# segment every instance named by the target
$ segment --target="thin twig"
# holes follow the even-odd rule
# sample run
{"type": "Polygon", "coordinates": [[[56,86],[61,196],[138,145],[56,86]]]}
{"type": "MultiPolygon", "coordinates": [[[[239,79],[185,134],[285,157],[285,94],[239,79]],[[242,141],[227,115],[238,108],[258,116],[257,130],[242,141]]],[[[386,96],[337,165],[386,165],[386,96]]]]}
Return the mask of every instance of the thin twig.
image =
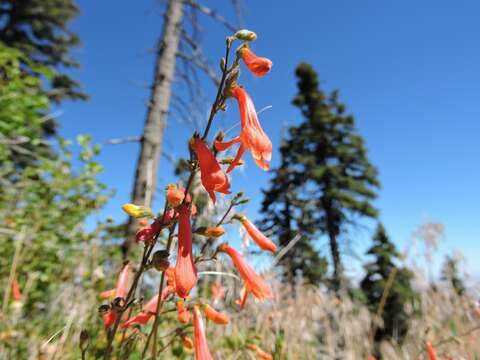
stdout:
{"type": "Polygon", "coordinates": [[[237,28],[236,28],[227,21],[223,16],[219,15],[216,11],[196,2],[192,0],[188,0],[184,2],[186,3],[185,4],[189,5],[208,16],[212,17],[215,20],[219,22],[224,25],[227,29],[231,31],[236,32],[237,28]]]}
{"type": "Polygon", "coordinates": [[[270,268],[271,268],[275,267],[278,263],[288,252],[301,238],[301,236],[302,235],[298,234],[294,236],[294,237],[277,255],[272,262],[270,266],[270,268]]]}

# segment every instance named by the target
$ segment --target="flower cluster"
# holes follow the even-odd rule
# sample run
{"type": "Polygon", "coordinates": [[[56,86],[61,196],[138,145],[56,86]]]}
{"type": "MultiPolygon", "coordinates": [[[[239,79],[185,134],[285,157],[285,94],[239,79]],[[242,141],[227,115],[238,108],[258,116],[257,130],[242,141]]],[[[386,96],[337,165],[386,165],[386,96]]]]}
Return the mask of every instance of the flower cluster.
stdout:
{"type": "MultiPolygon", "coordinates": [[[[130,216],[141,219],[141,227],[136,235],[137,242],[144,244],[144,253],[140,268],[135,274],[128,292],[130,265],[126,262],[119,273],[115,288],[101,294],[101,298],[115,298],[111,304],[103,306],[103,317],[105,328],[109,329],[109,354],[118,327],[127,329],[133,325],[142,326],[155,319],[145,349],[149,347],[149,341],[153,337],[153,355],[155,359],[156,333],[161,306],[167,299],[176,295],[176,310],[179,323],[188,325],[193,312],[194,341],[190,339],[186,330],[178,330],[177,334],[187,350],[194,348],[196,360],[213,359],[208,347],[203,315],[214,324],[227,325],[230,321],[228,315],[215,309],[225,296],[222,285],[218,282],[212,285],[212,301],[210,305],[202,299],[192,298],[192,291],[196,286],[198,279],[196,263],[204,254],[193,257],[193,233],[208,237],[210,244],[225,234],[225,229],[221,226],[232,207],[245,202],[239,194],[233,196],[230,206],[221,221],[209,227],[192,230],[192,218],[197,212],[194,200],[189,192],[194,176],[199,172],[201,183],[214,206],[217,194],[231,195],[229,174],[242,163],[242,155],[248,149],[257,165],[264,170],[268,170],[272,154],[272,143],[260,124],[253,101],[244,88],[237,83],[239,77],[241,60],[253,75],[263,77],[271,70],[272,63],[269,59],[257,56],[250,48],[249,42],[256,39],[256,34],[247,30],[242,30],[227,39],[227,51],[222,63],[222,80],[203,136],[195,133],[189,141],[191,174],[185,188],[172,184],[167,186],[165,196],[165,210],[157,218],[149,208],[128,203],[122,207],[130,216]],[[238,103],[241,125],[240,134],[231,140],[223,142],[223,135],[218,134],[211,145],[207,138],[215,113],[225,109],[225,101],[231,97],[238,103]],[[139,278],[144,271],[153,267],[162,272],[161,280],[158,294],[145,304],[138,313],[125,318],[127,308],[131,305],[139,278]],[[238,142],[239,148],[233,160],[217,160],[218,155],[238,142]],[[152,253],[162,230],[168,231],[166,248],[152,253]],[[236,60],[228,68],[228,55],[235,40],[243,41],[236,51],[236,60]],[[169,258],[175,234],[178,241],[175,266],[170,266],[169,258]],[[227,163],[228,167],[225,172],[221,165],[227,163]],[[153,219],[149,225],[148,218],[153,219]]],[[[227,243],[221,243],[211,258],[223,253],[229,256],[244,283],[237,302],[242,310],[250,293],[259,301],[272,298],[272,292],[262,276],[258,274],[242,255],[227,243]]],[[[263,250],[273,253],[277,250],[276,245],[269,239],[244,215],[235,215],[229,220],[238,220],[252,240],[263,250]]],[[[269,359],[269,354],[258,348],[257,356],[269,359]]]]}

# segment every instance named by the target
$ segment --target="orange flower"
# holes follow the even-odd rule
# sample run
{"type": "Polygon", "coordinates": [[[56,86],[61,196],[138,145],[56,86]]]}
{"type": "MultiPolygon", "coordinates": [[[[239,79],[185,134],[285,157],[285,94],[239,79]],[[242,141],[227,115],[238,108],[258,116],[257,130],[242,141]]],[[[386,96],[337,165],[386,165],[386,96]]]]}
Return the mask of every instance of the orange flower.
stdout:
{"type": "Polygon", "coordinates": [[[227,175],[223,172],[214,155],[207,146],[204,141],[197,137],[193,138],[193,148],[197,156],[201,173],[201,180],[203,186],[210,196],[213,203],[216,201],[215,192],[220,192],[226,194],[230,194],[230,184],[227,175]]]}
{"type": "Polygon", "coordinates": [[[197,281],[197,275],[192,253],[192,234],[190,220],[190,213],[188,208],[185,204],[181,206],[179,213],[178,251],[177,260],[175,270],[175,278],[176,290],[179,297],[186,298],[191,290],[195,285],[197,281]]]}
{"type": "Polygon", "coordinates": [[[190,318],[190,314],[188,310],[184,307],[184,302],[181,300],[177,302],[178,315],[177,316],[178,319],[181,323],[186,324],[189,322],[190,318]]]}
{"type": "Polygon", "coordinates": [[[220,236],[224,235],[225,231],[223,227],[219,226],[215,226],[217,227],[210,227],[205,230],[205,235],[209,237],[216,238],[220,237],[220,236]]]}
{"type": "Polygon", "coordinates": [[[258,229],[246,216],[241,216],[240,221],[244,228],[249,235],[257,244],[261,249],[272,252],[273,253],[277,250],[277,246],[258,229]]]}
{"type": "Polygon", "coordinates": [[[256,349],[256,354],[258,359],[265,360],[273,360],[273,356],[269,353],[265,351],[258,347],[256,349]]]}
{"type": "Polygon", "coordinates": [[[427,341],[426,344],[426,350],[428,354],[429,358],[429,360],[437,360],[437,358],[435,350],[431,342],[429,341],[427,341]]]}
{"type": "Polygon", "coordinates": [[[182,191],[175,185],[169,185],[167,189],[167,193],[166,196],[168,204],[172,206],[173,207],[178,207],[183,201],[185,197],[184,191],[182,191]]]}
{"type": "Polygon", "coordinates": [[[14,278],[11,284],[11,287],[13,300],[17,301],[21,301],[23,297],[21,293],[18,281],[14,278]]]}
{"type": "Polygon", "coordinates": [[[239,54],[245,63],[250,72],[256,76],[261,77],[265,76],[271,69],[272,65],[272,61],[267,58],[263,57],[258,57],[248,46],[244,46],[239,50],[239,54]]]}
{"type": "Polygon", "coordinates": [[[227,169],[227,173],[237,166],[245,150],[248,148],[258,166],[265,170],[269,170],[269,165],[264,161],[270,161],[272,153],[272,144],[270,140],[263,130],[259,122],[255,108],[251,99],[244,89],[240,86],[236,86],[231,89],[232,94],[237,100],[240,108],[241,124],[241,132],[239,136],[230,141],[223,143],[219,141],[215,141],[215,148],[219,151],[224,151],[232,145],[236,143],[241,143],[240,147],[235,158],[227,169]]]}
{"type": "Polygon", "coordinates": [[[229,323],[229,319],[227,315],[219,312],[214,309],[210,305],[206,304],[205,307],[205,313],[207,318],[217,324],[222,325],[226,325],[229,323]]]}
{"type": "MultiPolygon", "coordinates": [[[[235,266],[239,272],[244,281],[246,293],[252,292],[255,297],[259,300],[263,300],[267,298],[272,298],[272,294],[269,288],[261,276],[258,275],[254,270],[246,261],[236,250],[224,243],[219,246],[219,251],[226,252],[231,258],[235,266]]],[[[244,304],[246,299],[242,299],[244,304]]]]}
{"type": "Polygon", "coordinates": [[[194,328],[195,350],[195,360],[213,360],[213,358],[209,351],[208,345],[205,332],[205,328],[201,313],[198,305],[194,305],[193,311],[194,313],[194,328]]]}
{"type": "Polygon", "coordinates": [[[370,355],[369,355],[367,359],[368,360],[376,360],[376,358],[374,356],[370,355]]]}

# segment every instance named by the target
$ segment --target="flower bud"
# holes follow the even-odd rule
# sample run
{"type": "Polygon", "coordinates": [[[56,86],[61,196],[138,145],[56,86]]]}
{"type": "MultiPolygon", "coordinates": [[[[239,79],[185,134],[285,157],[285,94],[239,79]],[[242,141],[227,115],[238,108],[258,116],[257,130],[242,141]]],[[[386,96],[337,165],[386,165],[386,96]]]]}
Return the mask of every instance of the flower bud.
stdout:
{"type": "Polygon", "coordinates": [[[108,305],[104,304],[100,306],[99,305],[98,311],[100,314],[104,314],[111,310],[111,307],[108,305]]]}
{"type": "Polygon", "coordinates": [[[194,345],[193,340],[188,337],[184,335],[183,335],[181,339],[182,339],[182,343],[185,348],[191,350],[193,349],[194,345]]]}
{"type": "Polygon", "coordinates": [[[224,235],[225,231],[223,227],[219,226],[215,226],[217,227],[210,227],[205,230],[205,235],[209,237],[216,238],[220,237],[220,236],[224,235]]]}
{"type": "Polygon", "coordinates": [[[177,315],[178,320],[183,324],[188,324],[190,319],[190,314],[188,310],[184,306],[184,302],[181,300],[180,299],[177,303],[178,314],[177,315]]]}
{"type": "Polygon", "coordinates": [[[166,194],[168,204],[173,207],[175,208],[182,204],[183,200],[184,200],[185,196],[184,192],[179,189],[178,189],[176,185],[169,185],[167,188],[167,196],[166,194]]]}
{"type": "MultiPolygon", "coordinates": [[[[234,160],[234,158],[232,157],[226,157],[228,158],[221,159],[219,162],[220,164],[225,165],[230,165],[234,160]]],[[[240,159],[237,163],[238,166],[246,164],[244,163],[246,162],[242,159],[240,159]]]]}
{"type": "Polygon", "coordinates": [[[150,208],[129,203],[122,205],[122,209],[129,215],[136,218],[152,217],[153,216],[152,211],[150,208]]]}
{"type": "Polygon", "coordinates": [[[228,316],[213,309],[210,305],[206,304],[205,307],[205,313],[207,318],[216,324],[221,325],[226,325],[230,322],[228,316]]]}
{"type": "Polygon", "coordinates": [[[170,264],[169,263],[168,259],[169,255],[168,251],[164,250],[159,250],[154,253],[152,259],[152,264],[155,269],[159,271],[164,271],[168,269],[170,264]]]}
{"type": "Polygon", "coordinates": [[[255,41],[257,38],[257,36],[255,32],[246,29],[242,29],[242,30],[237,31],[234,36],[238,39],[240,40],[247,41],[255,41]]]}

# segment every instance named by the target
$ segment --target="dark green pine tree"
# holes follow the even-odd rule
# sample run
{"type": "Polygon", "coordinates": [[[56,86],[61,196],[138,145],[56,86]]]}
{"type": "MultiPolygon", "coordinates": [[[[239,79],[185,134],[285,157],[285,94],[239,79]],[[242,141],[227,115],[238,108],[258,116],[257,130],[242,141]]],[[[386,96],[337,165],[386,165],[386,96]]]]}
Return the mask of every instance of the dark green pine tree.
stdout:
{"type": "Polygon", "coordinates": [[[261,211],[265,215],[260,225],[264,231],[273,233],[277,242],[282,248],[288,245],[297,236],[301,236],[293,247],[281,258],[279,263],[282,267],[284,279],[291,284],[297,275],[310,283],[317,285],[325,280],[328,264],[325,258],[319,254],[318,250],[314,246],[314,236],[318,232],[311,209],[306,201],[299,196],[303,182],[301,174],[296,173],[291,163],[291,158],[289,148],[289,141],[284,141],[280,149],[282,159],[280,167],[274,170],[274,177],[268,190],[264,191],[264,198],[261,211]]]}
{"type": "Polygon", "coordinates": [[[464,295],[465,291],[465,285],[462,279],[459,274],[459,260],[451,256],[446,255],[444,264],[442,268],[442,280],[448,283],[458,296],[464,295]]]}
{"type": "MultiPolygon", "coordinates": [[[[78,63],[69,56],[70,49],[79,44],[79,37],[68,28],[69,22],[77,16],[79,11],[73,0],[0,0],[0,41],[9,47],[20,50],[32,61],[23,65],[25,70],[31,70],[31,64],[35,64],[54,68],[59,72],[52,78],[48,95],[51,101],[58,102],[64,98],[77,99],[86,99],[86,95],[80,89],[78,83],[66,74],[59,71],[65,68],[78,67],[78,63]]],[[[31,71],[32,75],[37,72],[31,71]]]]}
{"type": "MultiPolygon", "coordinates": [[[[376,168],[369,162],[363,140],[357,133],[353,116],[345,114],[345,106],[338,101],[338,90],[327,95],[320,89],[317,74],[309,64],[300,64],[296,70],[299,92],[292,103],[301,110],[304,120],[299,126],[291,127],[282,154],[284,161],[280,170],[287,174],[280,176],[278,170],[272,184],[272,190],[266,192],[264,210],[271,224],[277,222],[274,229],[279,237],[291,235],[278,229],[289,229],[288,225],[278,224],[283,218],[275,218],[274,214],[269,214],[269,209],[290,193],[295,193],[290,205],[294,207],[297,218],[301,219],[312,236],[307,240],[311,242],[324,234],[328,236],[333,266],[332,288],[337,292],[346,285],[343,279],[343,270],[339,237],[362,216],[376,218],[377,212],[370,201],[376,197],[376,190],[379,186],[376,168]],[[286,189],[291,189],[286,195],[282,194],[286,189]]],[[[296,256],[292,253],[286,256],[296,256]]]]}
{"type": "Polygon", "coordinates": [[[400,267],[396,264],[400,256],[394,245],[389,239],[383,225],[379,224],[374,235],[372,247],[368,250],[367,254],[374,257],[373,261],[365,265],[366,274],[361,282],[360,286],[365,295],[368,306],[373,313],[379,313],[383,321],[383,326],[376,331],[374,339],[377,344],[384,340],[393,339],[401,343],[408,330],[408,324],[410,315],[405,308],[408,303],[414,306],[416,295],[412,288],[410,283],[413,275],[408,269],[400,267]],[[382,297],[384,297],[384,303],[383,308],[381,308],[382,297]]]}

